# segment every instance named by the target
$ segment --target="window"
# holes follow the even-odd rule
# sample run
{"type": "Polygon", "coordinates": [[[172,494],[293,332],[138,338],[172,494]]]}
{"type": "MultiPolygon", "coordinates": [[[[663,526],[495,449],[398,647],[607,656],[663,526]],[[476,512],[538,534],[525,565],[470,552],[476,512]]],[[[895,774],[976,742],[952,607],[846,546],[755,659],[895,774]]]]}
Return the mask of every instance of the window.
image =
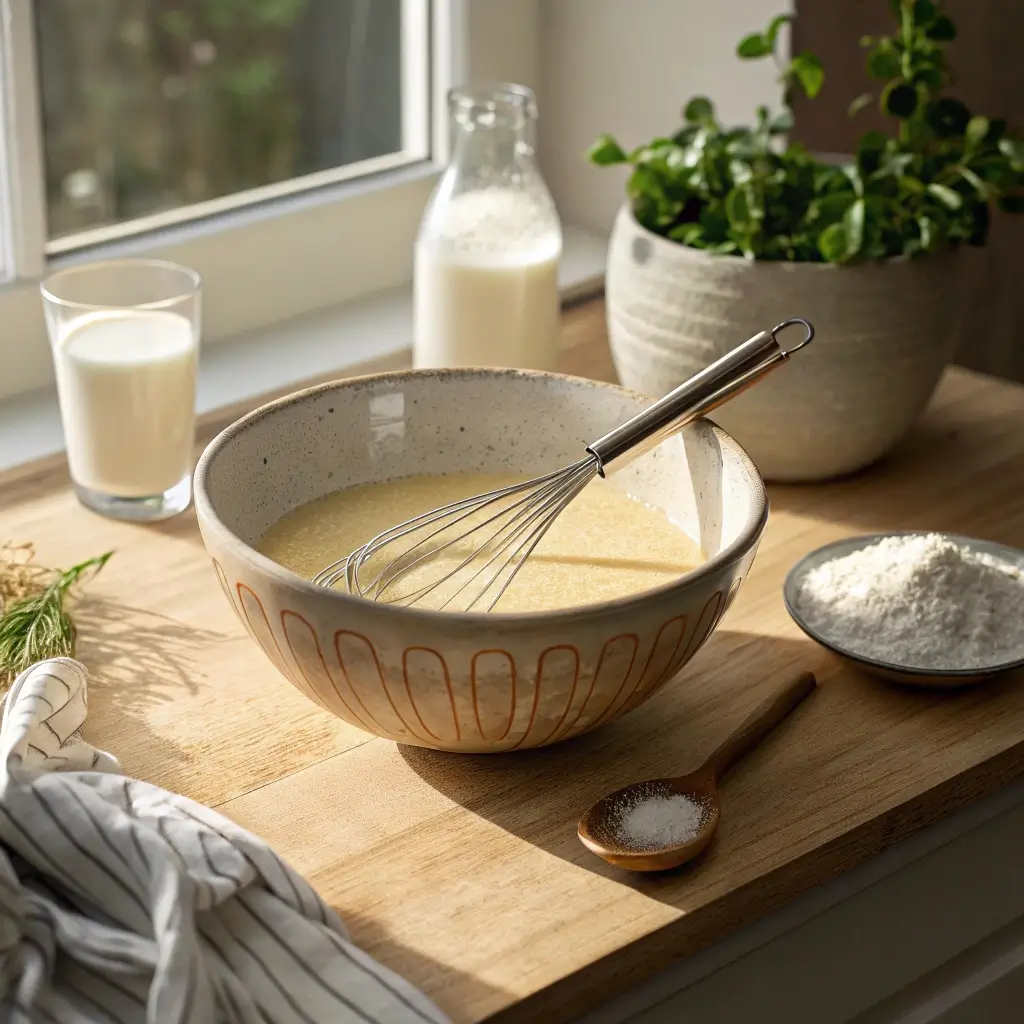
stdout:
{"type": "Polygon", "coordinates": [[[429,158],[428,59],[427,0],[89,0],[36,0],[35,21],[48,254],[56,254],[429,158]]]}
{"type": "Polygon", "coordinates": [[[157,255],[194,267],[204,279],[204,343],[213,343],[411,280],[412,245],[422,210],[447,151],[443,95],[465,75],[529,80],[534,59],[530,0],[0,0],[0,323],[0,400],[47,384],[53,379],[36,285],[49,266],[124,255],[157,255]],[[508,25],[519,18],[527,26],[522,45],[508,42],[508,25]]]}

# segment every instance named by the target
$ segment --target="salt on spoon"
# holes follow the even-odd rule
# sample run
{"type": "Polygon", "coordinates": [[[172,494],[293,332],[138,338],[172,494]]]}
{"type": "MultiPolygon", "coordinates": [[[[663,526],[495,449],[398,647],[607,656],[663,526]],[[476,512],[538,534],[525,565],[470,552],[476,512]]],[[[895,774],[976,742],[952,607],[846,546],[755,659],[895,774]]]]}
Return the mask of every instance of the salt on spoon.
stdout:
{"type": "Polygon", "coordinates": [[[721,817],[716,784],[724,773],[801,703],[817,687],[814,675],[805,672],[761,703],[695,772],[684,776],[636,783],[600,799],[580,820],[577,835],[586,847],[611,864],[636,871],[658,871],[677,867],[697,857],[711,842],[721,817]]]}

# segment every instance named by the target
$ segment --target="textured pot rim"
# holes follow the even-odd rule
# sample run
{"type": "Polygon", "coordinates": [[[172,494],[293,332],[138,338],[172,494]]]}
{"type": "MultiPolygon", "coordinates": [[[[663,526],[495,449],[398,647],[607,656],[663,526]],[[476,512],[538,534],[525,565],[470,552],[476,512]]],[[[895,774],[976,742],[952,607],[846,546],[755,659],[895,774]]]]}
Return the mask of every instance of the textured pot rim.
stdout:
{"type": "Polygon", "coordinates": [[[876,273],[891,268],[916,266],[925,263],[933,263],[954,258],[964,251],[962,246],[951,247],[925,257],[910,257],[903,255],[889,257],[884,260],[853,264],[828,263],[824,262],[751,259],[740,255],[713,253],[684,244],[655,233],[640,223],[635,216],[631,202],[627,199],[621,204],[619,216],[625,215],[634,229],[653,244],[667,248],[694,262],[728,264],[747,267],[754,271],[805,274],[833,272],[854,273],[876,273]]]}
{"type": "Polygon", "coordinates": [[[239,538],[220,518],[208,493],[208,479],[217,457],[227,444],[267,416],[289,406],[303,404],[318,395],[363,387],[373,383],[433,378],[552,378],[581,384],[594,389],[608,389],[631,398],[650,401],[649,397],[621,386],[565,374],[511,369],[474,368],[470,369],[397,370],[342,379],[303,389],[265,404],[243,416],[220,432],[205,448],[194,472],[194,501],[199,524],[218,538],[234,555],[262,573],[295,590],[333,602],[340,611],[372,607],[396,626],[409,623],[478,627],[485,619],[501,626],[529,630],[579,622],[654,603],[678,593],[736,563],[757,545],[768,521],[769,505],[765,483],[749,455],[734,438],[708,419],[695,421],[696,428],[710,430],[724,449],[729,449],[747,471],[754,489],[751,513],[734,541],[692,571],[667,584],[618,599],[546,611],[508,613],[440,611],[380,603],[338,590],[319,586],[276,563],[239,538]]]}

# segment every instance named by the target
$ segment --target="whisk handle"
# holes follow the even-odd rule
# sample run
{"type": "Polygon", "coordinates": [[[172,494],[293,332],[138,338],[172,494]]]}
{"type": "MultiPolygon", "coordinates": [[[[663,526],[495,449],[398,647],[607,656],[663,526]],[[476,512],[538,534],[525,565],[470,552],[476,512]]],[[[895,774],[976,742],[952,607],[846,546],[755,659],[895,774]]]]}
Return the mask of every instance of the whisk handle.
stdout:
{"type": "Polygon", "coordinates": [[[586,450],[597,458],[599,475],[605,476],[610,464],[617,459],[616,470],[628,464],[694,420],[718,407],[751,385],[813,339],[814,329],[809,321],[793,317],[770,330],[758,333],[680,385],[660,400],[589,445],[586,450]],[[784,329],[797,323],[805,328],[805,339],[787,351],[779,343],[776,336],[784,329]]]}

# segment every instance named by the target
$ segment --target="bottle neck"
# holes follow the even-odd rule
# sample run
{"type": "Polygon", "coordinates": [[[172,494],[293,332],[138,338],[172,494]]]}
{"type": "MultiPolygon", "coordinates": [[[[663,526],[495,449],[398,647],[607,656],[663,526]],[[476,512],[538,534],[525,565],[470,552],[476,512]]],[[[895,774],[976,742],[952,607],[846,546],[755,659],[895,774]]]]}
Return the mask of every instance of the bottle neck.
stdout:
{"type": "Polygon", "coordinates": [[[513,126],[498,125],[494,126],[469,125],[454,123],[453,128],[453,149],[452,164],[464,175],[477,179],[485,178],[499,181],[515,177],[533,171],[532,124],[513,126]]]}

